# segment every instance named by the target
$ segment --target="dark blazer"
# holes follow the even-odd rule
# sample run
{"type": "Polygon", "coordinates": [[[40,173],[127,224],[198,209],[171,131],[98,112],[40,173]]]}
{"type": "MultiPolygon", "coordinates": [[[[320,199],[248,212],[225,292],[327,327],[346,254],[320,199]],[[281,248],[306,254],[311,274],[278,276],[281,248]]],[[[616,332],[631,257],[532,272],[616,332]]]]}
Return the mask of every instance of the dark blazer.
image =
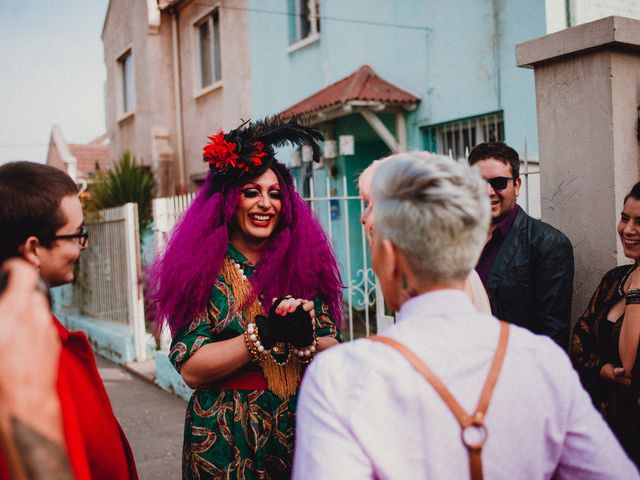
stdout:
{"type": "Polygon", "coordinates": [[[493,314],[499,318],[528,329],[535,333],[548,335],[566,351],[568,347],[569,341],[574,265],[572,245],[565,235],[550,225],[527,215],[524,211],[520,209],[502,244],[487,280],[486,288],[490,301],[493,314]]]}

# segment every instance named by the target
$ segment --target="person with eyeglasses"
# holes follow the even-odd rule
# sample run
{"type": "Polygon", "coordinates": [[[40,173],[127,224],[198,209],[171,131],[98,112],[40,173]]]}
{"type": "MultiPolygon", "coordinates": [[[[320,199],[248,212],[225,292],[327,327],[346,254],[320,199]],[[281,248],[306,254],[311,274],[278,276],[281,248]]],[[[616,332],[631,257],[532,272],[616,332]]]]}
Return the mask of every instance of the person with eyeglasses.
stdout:
{"type": "Polygon", "coordinates": [[[477,145],[470,153],[468,159],[469,164],[476,167],[485,180],[491,204],[491,225],[489,235],[476,268],[489,297],[493,314],[497,317],[526,328],[537,334],[547,335],[566,351],[569,343],[570,321],[574,268],[573,249],[568,237],[552,226],[528,215],[516,202],[521,186],[519,175],[520,160],[517,151],[502,142],[488,142],[477,145]]]}
{"type": "MultiPolygon", "coordinates": [[[[32,162],[12,162],[0,166],[0,263],[12,258],[22,258],[38,270],[43,280],[52,287],[68,283],[74,280],[74,267],[88,243],[88,230],[85,223],[77,185],[67,174],[53,167],[32,162]]],[[[96,365],[89,341],[83,332],[69,332],[52,314],[51,319],[61,343],[59,355],[49,360],[57,363],[56,391],[61,408],[64,438],[74,479],[136,479],[137,475],[133,455],[127,440],[114,414],[96,365]]],[[[0,449],[0,478],[10,478],[4,454],[0,449]]],[[[32,345],[26,344],[22,348],[29,349],[32,345]]]]}

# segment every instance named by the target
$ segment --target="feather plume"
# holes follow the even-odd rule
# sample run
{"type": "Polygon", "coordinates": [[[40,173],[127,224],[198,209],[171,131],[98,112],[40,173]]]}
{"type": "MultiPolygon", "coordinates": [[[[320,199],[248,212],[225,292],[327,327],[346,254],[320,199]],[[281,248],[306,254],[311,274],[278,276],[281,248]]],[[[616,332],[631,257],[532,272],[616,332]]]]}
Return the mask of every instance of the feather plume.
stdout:
{"type": "Polygon", "coordinates": [[[256,123],[256,127],[255,138],[267,145],[277,148],[289,143],[294,146],[300,147],[305,144],[311,145],[313,152],[313,160],[319,163],[321,155],[321,150],[318,143],[324,140],[322,133],[316,129],[305,125],[301,118],[295,116],[287,118],[283,118],[279,116],[275,116],[256,123]]]}
{"type": "Polygon", "coordinates": [[[321,157],[321,149],[318,143],[324,140],[322,133],[316,129],[305,125],[305,121],[299,116],[286,117],[274,116],[255,122],[245,121],[237,128],[230,131],[226,134],[220,133],[214,137],[209,137],[212,142],[203,149],[204,161],[209,161],[212,177],[211,188],[215,191],[248,178],[254,178],[276,163],[274,148],[282,147],[288,143],[295,147],[300,147],[306,144],[311,146],[313,153],[313,161],[319,162],[321,157]]]}

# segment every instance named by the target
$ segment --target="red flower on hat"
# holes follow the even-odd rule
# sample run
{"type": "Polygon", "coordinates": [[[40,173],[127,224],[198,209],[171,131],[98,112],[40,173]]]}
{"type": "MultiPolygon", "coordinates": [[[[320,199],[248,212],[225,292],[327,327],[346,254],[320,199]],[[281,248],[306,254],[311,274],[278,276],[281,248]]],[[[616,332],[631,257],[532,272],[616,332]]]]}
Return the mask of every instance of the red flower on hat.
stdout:
{"type": "Polygon", "coordinates": [[[255,148],[251,155],[250,154],[249,159],[254,166],[259,166],[263,164],[262,158],[268,155],[264,150],[264,145],[261,141],[256,141],[252,143],[255,148]]]}
{"type": "Polygon", "coordinates": [[[203,159],[216,168],[221,169],[229,166],[242,168],[242,165],[237,165],[240,156],[235,152],[236,148],[236,143],[228,142],[224,139],[224,134],[221,130],[217,135],[208,137],[211,142],[203,148],[203,159]]]}

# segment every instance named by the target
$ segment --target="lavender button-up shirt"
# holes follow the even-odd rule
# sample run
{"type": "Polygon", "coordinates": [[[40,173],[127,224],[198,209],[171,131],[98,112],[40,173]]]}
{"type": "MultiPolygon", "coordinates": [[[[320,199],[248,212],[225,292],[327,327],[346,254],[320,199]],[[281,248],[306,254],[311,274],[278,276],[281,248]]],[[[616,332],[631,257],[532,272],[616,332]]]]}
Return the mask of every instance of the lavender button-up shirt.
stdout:
{"type": "MultiPolygon", "coordinates": [[[[330,349],[317,356],[305,375],[298,403],[294,479],[469,479],[468,452],[461,442],[459,424],[439,396],[399,353],[385,345],[363,339],[330,349]]],[[[489,479],[638,479],[638,473],[599,414],[593,407],[565,353],[547,337],[538,336],[511,324],[506,356],[486,417],[488,438],[482,453],[484,476],[489,479]]],[[[475,408],[498,342],[499,324],[493,316],[476,313],[466,294],[453,290],[440,290],[412,298],[403,305],[398,315],[398,322],[383,333],[405,344],[432,368],[468,413],[475,408]]]]}

